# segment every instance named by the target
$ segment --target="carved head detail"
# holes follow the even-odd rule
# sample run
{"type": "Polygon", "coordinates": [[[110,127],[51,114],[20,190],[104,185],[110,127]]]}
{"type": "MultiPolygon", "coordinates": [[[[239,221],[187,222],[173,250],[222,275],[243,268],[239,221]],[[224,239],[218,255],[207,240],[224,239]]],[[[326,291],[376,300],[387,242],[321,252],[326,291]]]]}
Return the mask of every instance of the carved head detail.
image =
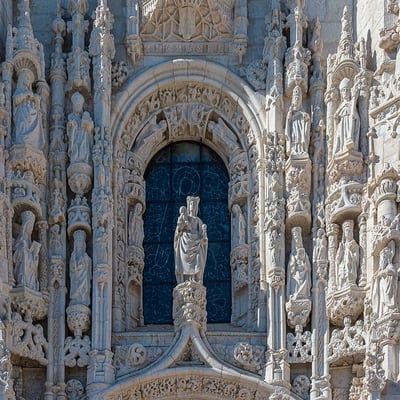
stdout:
{"type": "Polygon", "coordinates": [[[351,241],[353,238],[354,221],[352,220],[348,220],[344,221],[342,226],[343,232],[343,240],[346,241],[351,241]]]}
{"type": "Polygon", "coordinates": [[[296,110],[299,109],[300,109],[302,102],[302,90],[300,86],[295,86],[295,87],[292,94],[292,104],[296,110]]]}
{"type": "Polygon", "coordinates": [[[84,101],[84,97],[78,92],[76,92],[72,95],[71,99],[73,107],[73,112],[76,114],[81,114],[83,110],[84,101]]]}
{"type": "Polygon", "coordinates": [[[302,231],[301,227],[293,227],[292,230],[292,250],[297,249],[303,248],[302,231]]]}
{"type": "Polygon", "coordinates": [[[26,91],[31,91],[32,89],[32,84],[34,80],[34,75],[32,71],[28,68],[23,68],[18,72],[17,90],[26,91]]]}
{"type": "Polygon", "coordinates": [[[78,230],[73,233],[74,243],[74,248],[75,250],[86,251],[86,232],[83,230],[78,230]]]}
{"type": "Polygon", "coordinates": [[[351,97],[351,82],[349,78],[343,78],[339,86],[340,94],[343,101],[349,101],[351,97]]]}
{"type": "Polygon", "coordinates": [[[21,233],[22,235],[31,236],[33,229],[35,220],[35,216],[33,212],[29,210],[25,210],[27,211],[23,211],[21,216],[22,220],[22,224],[21,233]]]}
{"type": "Polygon", "coordinates": [[[191,216],[197,216],[198,210],[198,206],[200,201],[200,197],[196,196],[188,196],[187,199],[187,206],[188,214],[191,216]]]}

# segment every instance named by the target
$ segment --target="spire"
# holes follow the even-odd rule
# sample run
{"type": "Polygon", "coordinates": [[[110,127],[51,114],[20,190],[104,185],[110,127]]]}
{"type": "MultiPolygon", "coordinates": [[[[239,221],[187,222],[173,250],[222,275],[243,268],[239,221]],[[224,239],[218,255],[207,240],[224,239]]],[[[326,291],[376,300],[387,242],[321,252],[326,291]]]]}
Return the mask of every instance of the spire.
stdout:
{"type": "Polygon", "coordinates": [[[30,9],[29,0],[19,0],[17,8],[19,12],[18,23],[18,31],[16,37],[16,48],[19,50],[27,49],[30,50],[34,50],[35,43],[33,33],[30,16],[30,9]]]}
{"type": "Polygon", "coordinates": [[[338,56],[338,61],[343,61],[341,60],[347,59],[354,60],[354,45],[353,36],[352,17],[350,11],[346,5],[343,10],[342,19],[341,18],[342,26],[342,30],[337,52],[338,56]]]}

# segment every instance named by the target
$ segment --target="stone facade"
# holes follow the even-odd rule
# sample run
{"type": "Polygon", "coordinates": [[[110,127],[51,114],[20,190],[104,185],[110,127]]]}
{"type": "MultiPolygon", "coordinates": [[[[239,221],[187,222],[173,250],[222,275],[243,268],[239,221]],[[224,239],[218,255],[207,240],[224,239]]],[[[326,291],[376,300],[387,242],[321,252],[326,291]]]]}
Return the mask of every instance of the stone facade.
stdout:
{"type": "MultiPolygon", "coordinates": [[[[33,400],[208,398],[247,400],[400,399],[400,168],[400,76],[399,1],[337,0],[1,0],[0,11],[0,399],[33,400]],[[151,167],[169,162],[157,155],[177,144],[195,145],[209,158],[196,164],[199,171],[220,163],[224,172],[204,180],[209,189],[197,194],[183,188],[188,204],[169,201],[167,210],[175,219],[169,232],[161,232],[162,221],[150,226],[153,204],[173,190],[161,179],[152,184],[151,167]],[[148,318],[150,269],[167,256],[149,251],[169,235],[162,247],[174,258],[169,276],[177,275],[167,297],[159,285],[160,302],[170,304],[169,322],[148,318]],[[223,192],[225,223],[214,209],[206,212],[214,186],[223,192]],[[229,290],[208,274],[212,264],[220,271],[226,263],[229,290]],[[220,317],[216,296],[228,305],[229,321],[220,317]],[[228,235],[228,245],[214,234],[216,225],[228,235]],[[217,179],[225,173],[226,185],[217,179]]],[[[180,182],[180,189],[195,182],[193,173],[180,182]]]]}

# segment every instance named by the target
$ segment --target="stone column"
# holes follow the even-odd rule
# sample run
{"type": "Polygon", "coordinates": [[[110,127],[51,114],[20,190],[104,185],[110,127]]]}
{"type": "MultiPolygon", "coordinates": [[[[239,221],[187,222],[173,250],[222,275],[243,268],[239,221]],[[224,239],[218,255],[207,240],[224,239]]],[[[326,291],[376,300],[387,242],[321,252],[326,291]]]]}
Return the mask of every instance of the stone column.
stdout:
{"type": "Polygon", "coordinates": [[[63,37],[66,32],[66,25],[61,16],[60,4],[58,4],[57,14],[52,26],[55,37],[55,49],[51,61],[50,80],[51,100],[50,135],[51,139],[49,155],[50,165],[50,179],[52,183],[50,191],[49,224],[50,222],[48,257],[49,268],[48,275],[49,307],[48,322],[48,337],[49,345],[47,354],[48,362],[46,384],[45,400],[57,399],[62,400],[66,399],[65,386],[64,349],[65,326],[66,288],[65,281],[66,269],[66,218],[65,211],[66,197],[66,149],[64,143],[65,126],[64,122],[65,92],[66,76],[64,56],[62,49],[64,41],[63,37]]]}
{"type": "Polygon", "coordinates": [[[94,26],[91,36],[89,52],[92,58],[94,82],[94,119],[96,134],[93,152],[94,174],[94,187],[92,195],[92,201],[93,214],[92,225],[94,234],[93,241],[92,327],[92,349],[90,355],[88,371],[88,387],[89,399],[93,392],[113,384],[115,377],[115,373],[112,361],[113,354],[111,350],[112,316],[112,266],[113,254],[112,250],[113,208],[113,201],[111,175],[112,144],[109,130],[111,110],[111,61],[115,55],[114,39],[110,32],[113,22],[113,17],[107,5],[107,0],[99,0],[95,15],[94,26]]]}

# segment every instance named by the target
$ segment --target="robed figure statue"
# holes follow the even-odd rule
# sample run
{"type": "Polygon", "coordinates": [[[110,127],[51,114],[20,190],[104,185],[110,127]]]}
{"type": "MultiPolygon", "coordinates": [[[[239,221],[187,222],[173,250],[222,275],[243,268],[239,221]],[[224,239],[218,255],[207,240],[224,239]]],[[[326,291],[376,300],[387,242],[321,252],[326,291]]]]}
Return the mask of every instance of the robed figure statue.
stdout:
{"type": "Polygon", "coordinates": [[[197,215],[200,197],[187,196],[187,207],[182,206],[180,209],[180,214],[178,218],[174,241],[175,265],[175,272],[178,285],[185,281],[194,281],[199,283],[203,283],[203,277],[206,261],[208,244],[207,231],[207,227],[197,215]]]}

